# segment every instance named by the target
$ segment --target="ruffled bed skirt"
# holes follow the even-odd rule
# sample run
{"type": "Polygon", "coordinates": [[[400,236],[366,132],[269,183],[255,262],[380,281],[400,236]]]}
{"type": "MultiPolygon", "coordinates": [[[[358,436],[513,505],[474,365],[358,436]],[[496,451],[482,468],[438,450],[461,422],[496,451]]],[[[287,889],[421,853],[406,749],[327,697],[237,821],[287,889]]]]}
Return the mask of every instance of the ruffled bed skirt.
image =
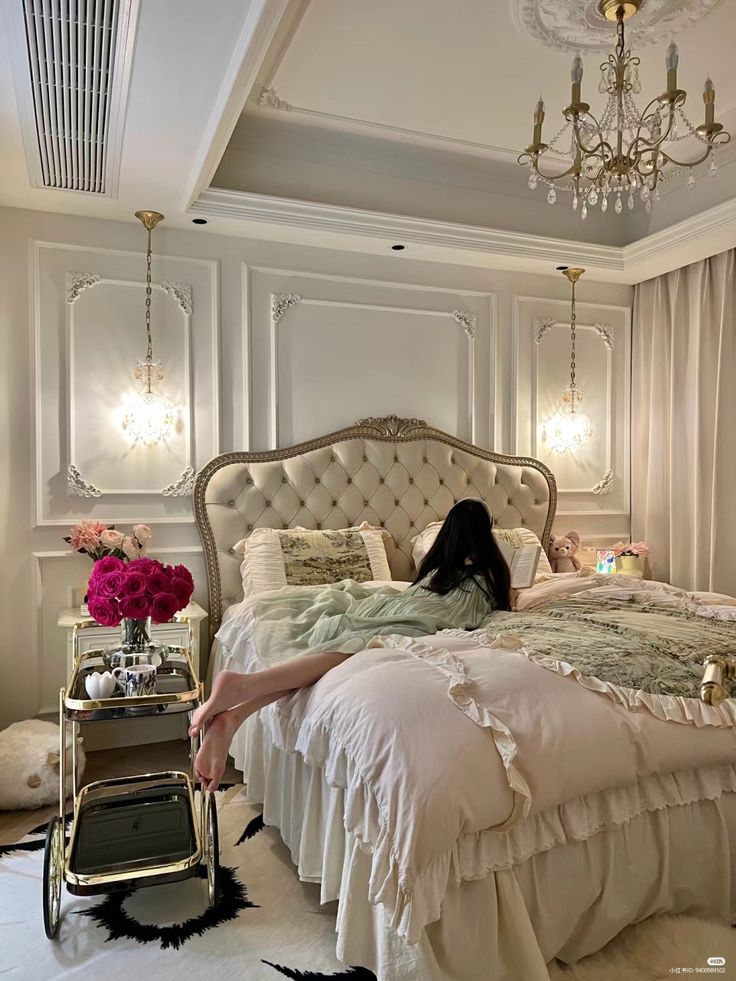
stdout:
{"type": "Polygon", "coordinates": [[[345,963],[369,967],[383,981],[541,981],[548,977],[545,964],[554,957],[571,962],[599,949],[628,924],[660,912],[684,912],[729,922],[736,914],[736,881],[732,881],[732,854],[736,854],[736,768],[718,767],[665,775],[543,812],[505,833],[487,832],[462,837],[455,851],[432,865],[408,894],[396,875],[389,841],[374,802],[363,791],[345,756],[330,752],[328,738],[316,732],[295,752],[276,712],[249,720],[231,747],[253,800],[264,803],[265,823],[278,827],[303,880],[321,883],[322,902],[340,900],[337,921],[337,954],[345,963]]]}

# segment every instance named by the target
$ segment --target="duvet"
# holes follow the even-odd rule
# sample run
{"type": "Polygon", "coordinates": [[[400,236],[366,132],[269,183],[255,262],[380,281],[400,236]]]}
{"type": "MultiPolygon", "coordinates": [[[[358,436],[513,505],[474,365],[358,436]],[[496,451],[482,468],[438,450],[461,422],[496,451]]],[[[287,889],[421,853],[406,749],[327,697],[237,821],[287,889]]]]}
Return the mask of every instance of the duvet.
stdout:
{"type": "MultiPolygon", "coordinates": [[[[282,751],[300,754],[309,765],[321,768],[328,783],[345,789],[344,824],[371,856],[370,900],[389,909],[395,930],[410,941],[418,939],[425,926],[437,919],[449,882],[482,877],[565,841],[583,839],[644,812],[736,791],[736,716],[730,702],[712,708],[696,700],[700,660],[713,650],[736,649],[736,605],[726,597],[690,593],[634,579],[571,575],[555,577],[523,593],[518,614],[492,614],[476,632],[452,630],[425,637],[378,636],[314,686],[263,710],[259,723],[269,740],[282,751]]],[[[219,636],[232,664],[253,671],[268,657],[257,646],[267,635],[254,620],[252,601],[241,604],[219,636]]]]}

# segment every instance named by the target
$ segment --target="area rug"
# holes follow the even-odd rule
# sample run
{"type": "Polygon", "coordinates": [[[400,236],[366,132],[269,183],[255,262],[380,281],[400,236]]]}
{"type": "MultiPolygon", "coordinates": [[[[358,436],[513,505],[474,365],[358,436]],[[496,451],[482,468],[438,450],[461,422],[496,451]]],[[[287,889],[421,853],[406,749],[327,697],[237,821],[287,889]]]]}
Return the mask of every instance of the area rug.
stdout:
{"type": "MultiPolygon", "coordinates": [[[[336,904],[319,905],[319,886],[299,881],[289,854],[276,829],[264,827],[259,808],[247,802],[243,786],[234,786],[217,792],[223,886],[216,907],[208,908],[205,878],[88,898],[62,894],[62,918],[56,942],[46,940],[42,922],[42,873],[45,826],[41,826],[16,845],[0,845],[0,974],[2,978],[43,981],[65,977],[79,979],[186,981],[279,981],[284,978],[308,981],[376,981],[368,969],[340,964],[334,956],[336,904]]],[[[629,929],[602,951],[569,968],[550,966],[552,981],[663,981],[676,973],[710,973],[736,977],[736,931],[682,917],[659,917],[629,929]],[[724,958],[727,964],[707,967],[707,957],[724,958]]]]}

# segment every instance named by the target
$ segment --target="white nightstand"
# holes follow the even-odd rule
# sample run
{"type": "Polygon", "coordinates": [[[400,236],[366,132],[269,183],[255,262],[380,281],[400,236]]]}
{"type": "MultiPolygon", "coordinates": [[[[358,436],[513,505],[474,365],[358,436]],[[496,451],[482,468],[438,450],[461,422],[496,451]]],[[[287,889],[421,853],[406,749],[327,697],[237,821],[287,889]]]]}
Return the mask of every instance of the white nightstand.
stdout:
{"type": "MultiPolygon", "coordinates": [[[[123,725],[115,722],[90,723],[85,726],[85,748],[90,749],[99,749],[122,745],[133,745],[150,742],[165,741],[186,736],[186,716],[174,716],[163,719],[143,719],[123,725]]],[[[79,607],[61,609],[56,623],[67,631],[66,658],[66,679],[71,676],[73,664],[75,637],[78,651],[111,647],[120,641],[120,628],[101,626],[90,617],[81,613],[79,607]]],[[[209,614],[196,603],[192,602],[177,614],[172,622],[161,624],[152,624],[151,637],[155,642],[189,648],[195,673],[200,677],[200,626],[209,614]]]]}

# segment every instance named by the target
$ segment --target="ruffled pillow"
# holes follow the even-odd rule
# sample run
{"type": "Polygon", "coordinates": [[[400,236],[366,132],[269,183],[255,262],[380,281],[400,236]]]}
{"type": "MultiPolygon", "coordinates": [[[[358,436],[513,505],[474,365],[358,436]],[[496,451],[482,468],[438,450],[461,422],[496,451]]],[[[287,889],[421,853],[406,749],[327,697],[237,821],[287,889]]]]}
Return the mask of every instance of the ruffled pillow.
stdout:
{"type": "Polygon", "coordinates": [[[241,573],[245,597],[290,585],[300,586],[332,583],[347,579],[363,582],[378,580],[388,581],[392,579],[387,554],[387,546],[393,541],[389,532],[364,523],[359,526],[340,530],[284,529],[259,528],[233,546],[235,551],[243,555],[241,573]]]}

